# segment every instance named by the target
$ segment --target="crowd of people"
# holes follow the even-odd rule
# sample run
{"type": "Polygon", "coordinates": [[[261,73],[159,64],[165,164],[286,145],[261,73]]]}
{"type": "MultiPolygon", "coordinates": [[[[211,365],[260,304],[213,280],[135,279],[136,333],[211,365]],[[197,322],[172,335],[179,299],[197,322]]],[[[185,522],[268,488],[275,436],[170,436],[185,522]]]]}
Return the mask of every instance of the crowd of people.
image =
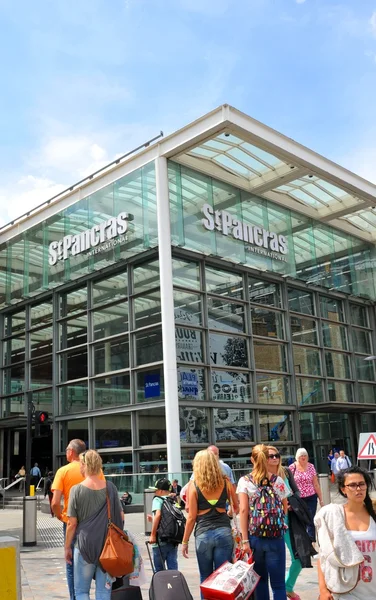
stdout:
{"type": "MultiPolygon", "coordinates": [[[[198,451],[194,458],[192,479],[182,489],[177,480],[171,482],[165,476],[155,482],[151,517],[152,529],[149,541],[152,547],[155,571],[179,568],[179,545],[183,557],[188,558],[190,554],[190,539],[193,533],[195,540],[195,551],[201,583],[226,561],[234,560],[234,529],[239,528],[241,556],[253,560],[255,572],[261,577],[254,594],[255,600],[270,600],[270,587],[275,600],[303,600],[295,589],[301,570],[318,564],[319,600],[370,600],[375,597],[373,575],[376,568],[376,514],[370,496],[372,482],[367,472],[352,464],[349,458],[334,450],[330,459],[330,470],[335,469],[338,490],[346,503],[324,505],[316,471],[305,449],[301,448],[296,452],[295,461],[287,467],[282,466],[281,455],[277,447],[258,444],[251,451],[251,473],[240,478],[237,484],[229,466],[220,459],[218,448],[214,446],[198,451]],[[185,501],[186,517],[180,540],[167,541],[160,533],[164,503],[168,502],[182,509],[185,501]],[[286,547],[291,557],[290,567],[286,571],[286,547]]],[[[95,578],[96,600],[110,600],[113,580],[100,566],[99,558],[106,535],[108,518],[106,501],[110,501],[112,520],[119,527],[124,527],[124,511],[128,498],[120,498],[114,484],[105,481],[101,457],[95,450],[86,450],[83,440],[71,440],[66,449],[67,464],[57,471],[50,487],[52,513],[63,523],[67,577],[70,600],[89,600],[91,581],[95,578]]]]}

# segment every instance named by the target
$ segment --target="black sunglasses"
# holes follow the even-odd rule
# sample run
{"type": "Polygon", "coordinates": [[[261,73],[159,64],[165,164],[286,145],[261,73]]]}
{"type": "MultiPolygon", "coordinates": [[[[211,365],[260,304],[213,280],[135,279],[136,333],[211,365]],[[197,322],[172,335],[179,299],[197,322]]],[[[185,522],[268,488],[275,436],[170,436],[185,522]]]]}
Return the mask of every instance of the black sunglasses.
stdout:
{"type": "Polygon", "coordinates": [[[270,459],[280,459],[280,456],[282,456],[278,453],[274,454],[269,454],[268,457],[270,459]]]}

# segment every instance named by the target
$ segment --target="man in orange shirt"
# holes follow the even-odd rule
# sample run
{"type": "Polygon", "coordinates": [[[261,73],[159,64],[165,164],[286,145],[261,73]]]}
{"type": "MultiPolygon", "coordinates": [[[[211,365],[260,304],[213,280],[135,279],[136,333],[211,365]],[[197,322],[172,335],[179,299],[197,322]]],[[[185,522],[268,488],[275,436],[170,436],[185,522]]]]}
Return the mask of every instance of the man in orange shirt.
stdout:
{"type": "MultiPolygon", "coordinates": [[[[53,497],[51,503],[51,508],[56,517],[63,522],[64,540],[68,521],[67,512],[70,490],[75,485],[82,482],[85,478],[81,475],[79,455],[86,451],[86,447],[85,442],[79,439],[75,439],[70,441],[66,449],[66,456],[68,464],[58,469],[51,487],[53,493],[53,497]],[[63,494],[64,500],[63,510],[61,510],[61,498],[63,494]]],[[[73,560],[71,564],[66,563],[67,582],[69,590],[70,600],[75,600],[74,587],[74,579],[73,560]]],[[[75,540],[72,541],[72,550],[74,545],[75,540]]]]}

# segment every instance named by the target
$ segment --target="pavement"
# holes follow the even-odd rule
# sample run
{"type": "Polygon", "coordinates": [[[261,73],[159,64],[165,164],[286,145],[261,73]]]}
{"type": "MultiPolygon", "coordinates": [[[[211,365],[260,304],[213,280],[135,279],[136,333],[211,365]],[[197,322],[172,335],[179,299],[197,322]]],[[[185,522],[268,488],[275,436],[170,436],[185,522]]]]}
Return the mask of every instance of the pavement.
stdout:
{"type": "MultiPolygon", "coordinates": [[[[21,547],[21,566],[22,600],[69,600],[65,571],[65,562],[63,556],[63,545],[62,524],[55,519],[38,511],[38,519],[37,524],[38,538],[36,547],[26,548],[21,547]]],[[[194,549],[193,538],[190,544],[190,555],[188,559],[184,559],[179,548],[179,568],[186,578],[194,600],[199,600],[199,574],[194,549]]],[[[143,513],[131,513],[126,515],[126,527],[135,535],[144,559],[148,583],[151,579],[152,571],[146,552],[144,529],[144,520],[143,513]]],[[[0,510],[0,529],[1,535],[9,535],[18,537],[22,540],[22,511],[11,509],[0,510]]],[[[302,600],[317,600],[318,594],[317,573],[315,568],[303,570],[297,582],[296,589],[302,600]]],[[[142,587],[143,600],[148,600],[149,583],[142,587]]],[[[95,593],[92,587],[90,598],[94,600],[95,593]]]]}

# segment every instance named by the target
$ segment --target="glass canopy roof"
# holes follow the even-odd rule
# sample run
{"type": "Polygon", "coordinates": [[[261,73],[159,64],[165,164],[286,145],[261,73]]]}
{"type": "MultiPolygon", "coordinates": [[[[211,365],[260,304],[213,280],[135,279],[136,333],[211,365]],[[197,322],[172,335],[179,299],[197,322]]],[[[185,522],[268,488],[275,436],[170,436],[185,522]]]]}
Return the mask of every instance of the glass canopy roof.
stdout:
{"type": "MultiPolygon", "coordinates": [[[[275,134],[276,140],[273,149],[267,139],[227,122],[220,131],[188,149],[170,158],[213,177],[220,178],[243,189],[287,207],[319,221],[326,223],[369,242],[376,242],[376,187],[288,139],[260,124],[266,131],[275,134]],[[374,188],[373,198],[359,190],[351,189],[344,178],[342,187],[338,177],[331,177],[330,169],[339,171],[339,176],[348,175],[356,181],[374,188]],[[327,177],[322,168],[318,169],[307,161],[304,155],[305,151],[329,166],[327,177]],[[286,140],[297,151],[294,155],[285,151],[283,144],[278,148],[278,135],[286,145],[286,140]]],[[[258,123],[247,117],[251,125],[258,123]]]]}

